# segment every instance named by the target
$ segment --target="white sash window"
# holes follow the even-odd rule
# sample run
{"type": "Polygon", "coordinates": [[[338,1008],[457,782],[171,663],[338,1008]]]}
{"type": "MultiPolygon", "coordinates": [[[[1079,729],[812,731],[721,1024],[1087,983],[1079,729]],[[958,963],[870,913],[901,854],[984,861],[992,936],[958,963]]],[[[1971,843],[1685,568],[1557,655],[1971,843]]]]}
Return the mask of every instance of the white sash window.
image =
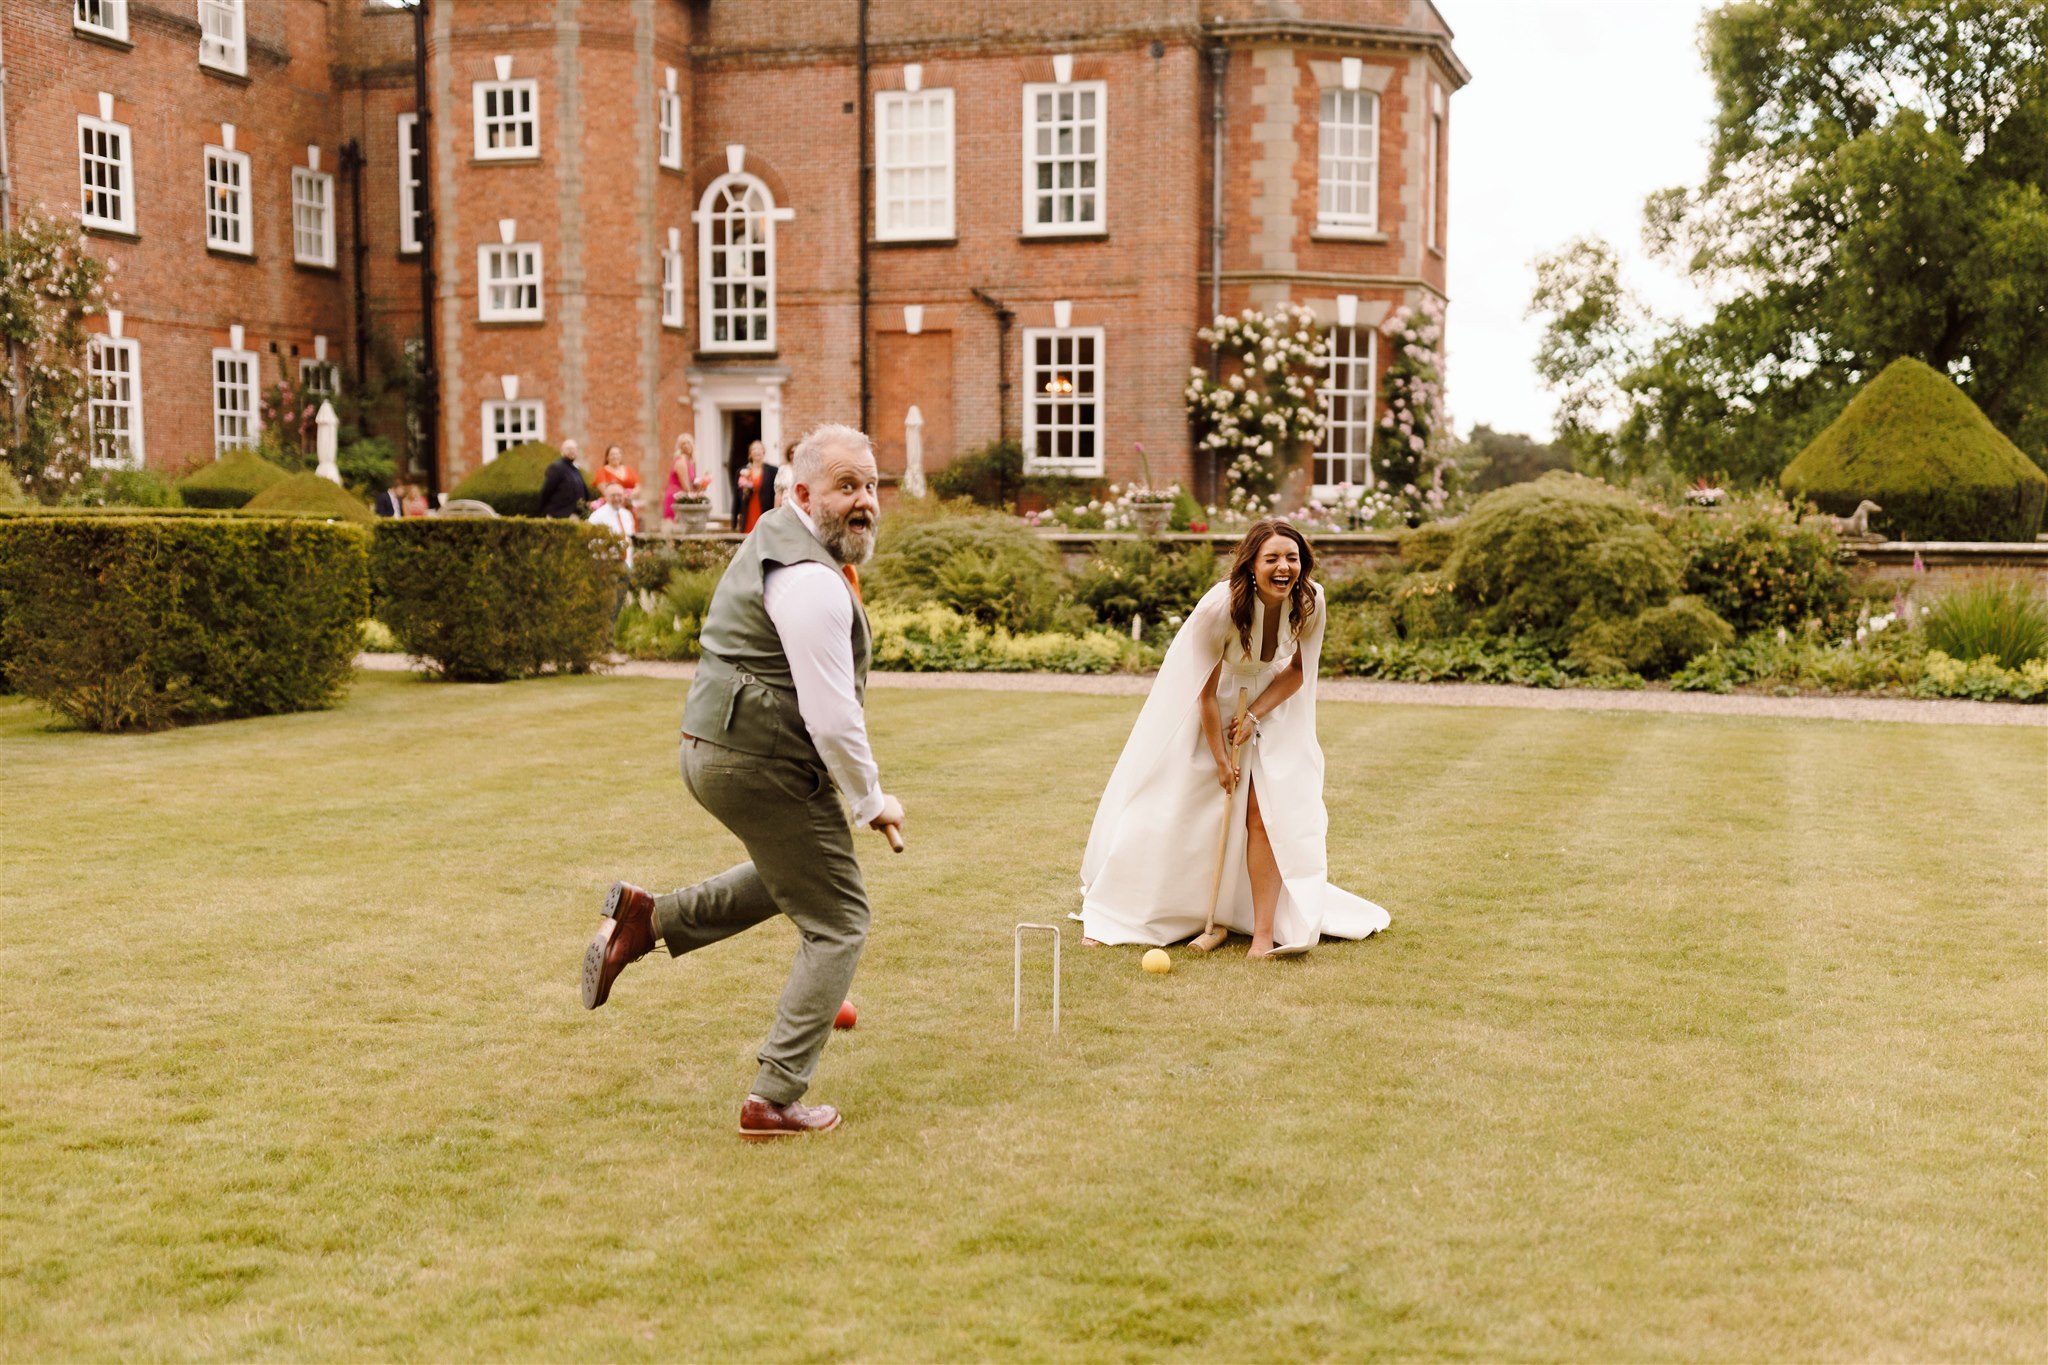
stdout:
{"type": "Polygon", "coordinates": [[[482,160],[534,158],[538,156],[537,81],[532,79],[481,81],[473,83],[474,156],[482,160]]]}
{"type": "Polygon", "coordinates": [[[249,155],[210,145],[204,148],[206,242],[209,248],[246,255],[253,253],[249,183],[250,161],[249,155]]]}
{"type": "Polygon", "coordinates": [[[493,400],[483,403],[483,459],[487,463],[506,451],[526,443],[546,440],[545,404],[537,400],[493,400]]]}
{"type": "Polygon", "coordinates": [[[201,64],[235,75],[245,75],[247,70],[245,17],[243,0],[197,0],[202,35],[199,60],[201,64]]]}
{"type": "Polygon", "coordinates": [[[1318,170],[1318,228],[1353,233],[1377,232],[1379,95],[1365,90],[1325,90],[1321,97],[1318,170]]]}
{"type": "Polygon", "coordinates": [[[331,174],[295,167],[292,171],[293,229],[294,261],[305,264],[332,267],[335,263],[334,201],[334,178],[331,174]]]}
{"type": "Polygon", "coordinates": [[[138,342],[100,334],[91,337],[87,353],[88,409],[92,463],[108,467],[139,467],[144,463],[138,342]]]}
{"type": "Polygon", "coordinates": [[[260,428],[257,406],[258,357],[254,352],[218,348],[212,351],[214,440],[216,458],[233,449],[255,447],[260,428]]]}
{"type": "Polygon", "coordinates": [[[541,246],[536,243],[513,243],[504,245],[486,245],[479,248],[479,321],[535,321],[544,319],[541,246]]]}
{"type": "Polygon", "coordinates": [[[78,119],[80,145],[81,221],[86,226],[129,232],[135,231],[135,212],[131,134],[128,125],[81,114],[78,119]]]}
{"type": "Polygon", "coordinates": [[[1025,428],[1024,448],[1028,472],[1100,476],[1103,471],[1102,390],[1104,329],[1099,328],[1024,329],[1025,428]]]}
{"type": "Polygon", "coordinates": [[[887,91],[876,94],[876,152],[879,181],[876,233],[879,240],[947,239],[955,235],[953,90],[941,89],[917,92],[887,91]]]}
{"type": "Polygon", "coordinates": [[[701,338],[706,351],[765,352],[774,350],[774,225],[778,214],[766,185],[753,175],[728,173],[714,181],[703,197],[696,217],[699,229],[701,338]]]}
{"type": "Polygon", "coordinates": [[[1372,486],[1372,447],[1376,434],[1376,329],[1333,327],[1328,336],[1329,362],[1320,396],[1326,419],[1324,442],[1314,458],[1313,483],[1316,496],[1329,498],[1342,483],[1362,490],[1372,486]]]}
{"type": "Polygon", "coordinates": [[[1066,235],[1102,233],[1105,223],[1106,82],[1097,81],[1060,84],[1026,84],[1023,89],[1024,167],[1024,235],[1066,235]]]}

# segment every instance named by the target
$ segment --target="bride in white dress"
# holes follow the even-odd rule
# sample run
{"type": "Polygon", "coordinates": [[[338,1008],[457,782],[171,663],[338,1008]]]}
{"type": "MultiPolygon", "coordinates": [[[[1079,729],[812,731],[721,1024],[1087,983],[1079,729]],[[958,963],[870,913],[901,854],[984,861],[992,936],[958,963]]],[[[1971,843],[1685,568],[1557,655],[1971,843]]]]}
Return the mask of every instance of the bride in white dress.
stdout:
{"type": "Polygon", "coordinates": [[[1386,910],[1328,883],[1322,753],[1315,732],[1316,679],[1326,620],[1322,588],[1312,580],[1313,553],[1299,531],[1271,518],[1254,525],[1237,548],[1229,577],[1209,590],[1179,629],[1100,802],[1082,864],[1084,938],[1096,943],[1166,945],[1198,935],[1205,929],[1219,834],[1225,845],[1215,926],[1251,936],[1251,957],[1290,956],[1309,951],[1323,935],[1364,939],[1390,924],[1386,910]],[[1241,688],[1251,700],[1242,723],[1234,717],[1241,688]],[[1231,740],[1242,743],[1238,767],[1230,765],[1231,740]]]}

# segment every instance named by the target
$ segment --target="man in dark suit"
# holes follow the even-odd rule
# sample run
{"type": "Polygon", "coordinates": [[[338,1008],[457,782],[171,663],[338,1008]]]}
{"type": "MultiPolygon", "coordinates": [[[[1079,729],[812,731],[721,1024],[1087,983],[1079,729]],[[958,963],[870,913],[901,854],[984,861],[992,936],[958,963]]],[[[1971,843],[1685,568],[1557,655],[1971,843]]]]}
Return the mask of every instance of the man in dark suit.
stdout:
{"type": "Polygon", "coordinates": [[[563,441],[559,458],[546,468],[540,498],[540,515],[551,518],[572,518],[580,515],[582,507],[590,498],[590,491],[576,461],[578,450],[577,443],[572,439],[563,441]]]}
{"type": "Polygon", "coordinates": [[[378,518],[398,518],[403,516],[403,501],[406,490],[406,485],[402,477],[396,477],[385,491],[379,493],[374,502],[373,511],[378,518]]]}

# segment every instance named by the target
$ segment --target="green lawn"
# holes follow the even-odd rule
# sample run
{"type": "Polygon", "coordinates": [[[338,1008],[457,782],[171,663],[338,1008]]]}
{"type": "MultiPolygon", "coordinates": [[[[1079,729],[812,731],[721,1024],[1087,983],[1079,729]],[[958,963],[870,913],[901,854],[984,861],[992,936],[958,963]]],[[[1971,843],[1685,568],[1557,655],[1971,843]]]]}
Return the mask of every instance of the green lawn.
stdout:
{"type": "Polygon", "coordinates": [[[1024,1036],[1010,1035],[1009,928],[1065,916],[1092,806],[1136,708],[1135,699],[882,691],[873,698],[878,752],[910,812],[908,855],[863,836],[878,916],[855,992],[863,1021],[828,1050],[814,1095],[850,1115],[832,1137],[758,1149],[731,1131],[794,939],[779,923],[690,959],[635,966],[598,1013],[577,1006],[578,961],[613,876],[665,887],[724,868],[736,846],[689,802],[674,769],[679,684],[586,678],[475,688],[365,676],[343,710],[120,738],[53,731],[24,703],[0,702],[0,1357],[59,1358],[1051,1359],[1464,1357],[1554,1359],[2040,1359],[2048,1355],[2047,731],[1334,704],[1324,709],[1335,877],[1393,910],[1388,935],[1256,968],[1232,951],[1149,978],[1130,949],[1069,950],[1064,1034],[1047,1036],[1042,963],[1024,1036]]]}

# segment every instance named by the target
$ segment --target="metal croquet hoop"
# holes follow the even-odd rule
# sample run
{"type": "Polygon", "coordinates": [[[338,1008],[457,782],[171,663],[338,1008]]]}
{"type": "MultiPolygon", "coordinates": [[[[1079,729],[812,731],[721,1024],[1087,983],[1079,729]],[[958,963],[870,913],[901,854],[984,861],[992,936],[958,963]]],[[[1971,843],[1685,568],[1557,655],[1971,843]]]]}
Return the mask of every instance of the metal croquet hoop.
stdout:
{"type": "Polygon", "coordinates": [[[1052,978],[1052,1033],[1058,1034],[1060,1026],[1061,931],[1056,925],[1033,923],[1018,923],[1013,932],[1013,1035],[1021,1030],[1022,977],[1024,938],[1027,931],[1045,931],[1053,935],[1052,978]]]}

